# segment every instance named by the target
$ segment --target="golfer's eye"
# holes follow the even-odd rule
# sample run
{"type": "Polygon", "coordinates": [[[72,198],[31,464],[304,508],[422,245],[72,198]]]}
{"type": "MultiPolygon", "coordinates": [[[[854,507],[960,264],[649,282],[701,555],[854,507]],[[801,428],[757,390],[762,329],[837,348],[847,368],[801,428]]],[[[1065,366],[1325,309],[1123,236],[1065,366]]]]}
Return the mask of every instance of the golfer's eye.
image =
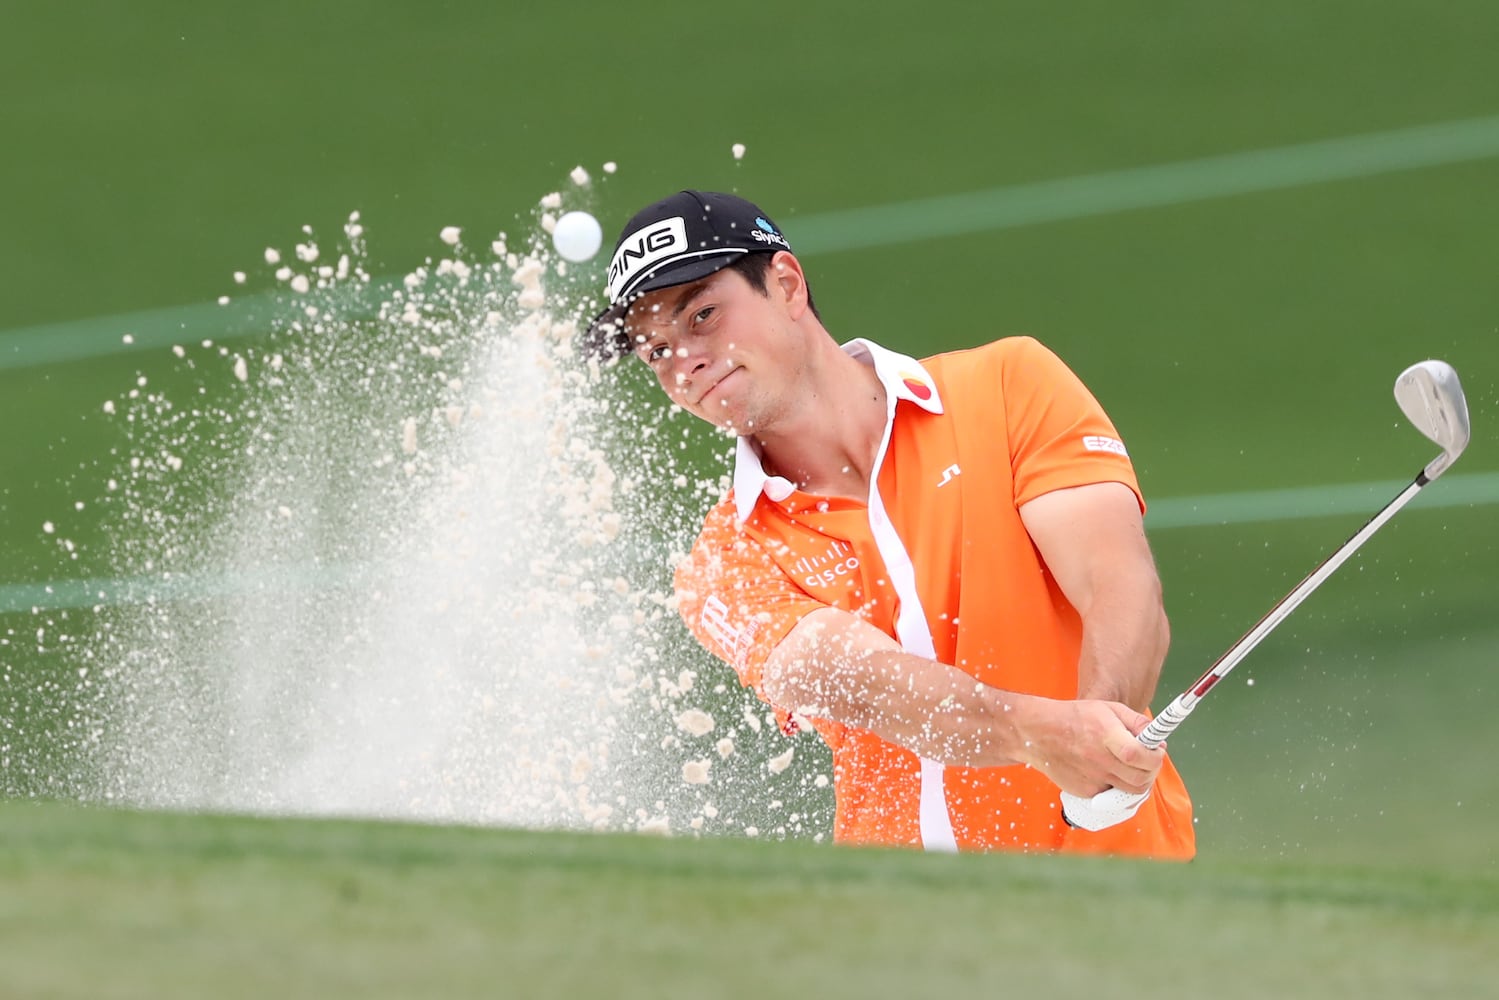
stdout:
{"type": "Polygon", "coordinates": [[[693,317],[694,324],[699,324],[705,322],[716,310],[716,306],[706,306],[695,313],[693,317]]]}
{"type": "Polygon", "coordinates": [[[668,345],[664,344],[657,344],[647,348],[645,352],[645,358],[648,364],[654,364],[670,356],[670,349],[668,345]]]}

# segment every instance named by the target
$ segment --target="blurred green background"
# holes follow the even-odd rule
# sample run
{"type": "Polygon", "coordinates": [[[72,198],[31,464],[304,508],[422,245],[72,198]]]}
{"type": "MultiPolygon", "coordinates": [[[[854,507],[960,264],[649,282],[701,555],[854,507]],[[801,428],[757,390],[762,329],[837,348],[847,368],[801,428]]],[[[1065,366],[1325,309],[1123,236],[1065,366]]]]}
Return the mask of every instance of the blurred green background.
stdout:
{"type": "MultiPolygon", "coordinates": [[[[1085,378],[1122,428],[1150,500],[1372,482],[1399,485],[1434,454],[1397,412],[1388,389],[1406,363],[1441,356],[1461,371],[1476,435],[1458,470],[1382,534],[1246,663],[1171,744],[1198,802],[1203,854],[1494,870],[1499,861],[1499,796],[1492,715],[1499,543],[1491,478],[1499,468],[1490,430],[1499,417],[1499,7],[1487,2],[1017,3],[545,4],[270,2],[228,6],[164,0],[100,2],[15,7],[0,35],[0,496],[1,726],[38,761],[52,721],[35,677],[60,666],[34,654],[38,585],[111,576],[103,523],[74,508],[118,460],[119,431],[97,412],[138,370],[120,336],[242,333],[210,305],[246,269],[253,291],[269,286],[262,248],[291,245],[305,223],[330,234],[356,209],[370,232],[376,273],[403,272],[439,250],[439,228],[513,232],[578,163],[595,175],[596,209],[610,235],[640,205],[684,186],[737,190],[767,208],[796,243],[801,221],[815,238],[804,259],[828,327],[921,355],[1024,331],[1042,338],[1085,378]],[[1131,170],[1387,132],[1408,153],[1403,131],[1454,121],[1491,149],[1409,169],[1393,153],[1349,179],[1272,182],[1266,165],[1247,193],[1120,210],[1079,201],[1069,218],[849,249],[871,217],[832,213],[1086,177],[1116,188],[1131,170]],[[62,522],[81,548],[70,559],[41,526],[62,522]],[[1442,489],[1473,486],[1473,502],[1436,506],[1442,489]]],[[[1256,521],[1252,502],[1226,523],[1190,528],[1149,522],[1176,635],[1161,700],[1187,682],[1389,497],[1371,489],[1366,509],[1329,512],[1308,499],[1304,519],[1256,521]]]]}

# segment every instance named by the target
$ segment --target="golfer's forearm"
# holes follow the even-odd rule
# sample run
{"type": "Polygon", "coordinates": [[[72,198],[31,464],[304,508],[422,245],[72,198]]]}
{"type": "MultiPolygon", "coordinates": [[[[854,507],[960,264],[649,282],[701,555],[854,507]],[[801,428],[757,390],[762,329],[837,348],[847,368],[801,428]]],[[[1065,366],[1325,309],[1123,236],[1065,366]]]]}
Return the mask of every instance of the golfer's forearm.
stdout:
{"type": "Polygon", "coordinates": [[[949,764],[972,766],[1001,766],[1018,762],[1023,750],[1020,722],[1036,699],[988,687],[954,667],[897,650],[861,650],[830,660],[826,658],[786,659],[766,671],[763,693],[776,703],[810,717],[823,718],[870,732],[927,758],[949,764]]]}
{"type": "Polygon", "coordinates": [[[1161,603],[1159,585],[1152,579],[1136,586],[1115,588],[1094,598],[1085,615],[1079,667],[1078,697],[1122,702],[1139,711],[1147,711],[1154,694],[1169,644],[1169,626],[1161,603]]]}

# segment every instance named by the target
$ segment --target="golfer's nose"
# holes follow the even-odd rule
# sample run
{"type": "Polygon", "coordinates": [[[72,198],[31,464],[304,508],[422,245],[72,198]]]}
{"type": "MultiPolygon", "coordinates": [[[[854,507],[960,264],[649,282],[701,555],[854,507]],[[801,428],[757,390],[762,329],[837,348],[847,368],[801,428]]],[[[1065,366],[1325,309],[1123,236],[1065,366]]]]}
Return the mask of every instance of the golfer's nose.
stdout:
{"type": "Polygon", "coordinates": [[[680,345],[673,351],[672,362],[672,372],[675,384],[679,386],[685,386],[697,375],[709,367],[710,359],[707,353],[700,346],[696,347],[689,342],[680,345]]]}

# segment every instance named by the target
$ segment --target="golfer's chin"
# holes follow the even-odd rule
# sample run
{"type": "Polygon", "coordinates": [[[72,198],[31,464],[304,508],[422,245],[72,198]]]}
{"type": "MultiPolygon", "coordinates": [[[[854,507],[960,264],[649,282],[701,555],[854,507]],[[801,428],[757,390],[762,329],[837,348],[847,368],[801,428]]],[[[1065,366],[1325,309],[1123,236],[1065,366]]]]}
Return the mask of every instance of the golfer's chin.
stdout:
{"type": "Polygon", "coordinates": [[[717,429],[726,434],[734,436],[742,436],[750,433],[749,429],[737,421],[730,417],[720,416],[719,419],[710,421],[717,429]]]}
{"type": "Polygon", "coordinates": [[[710,417],[708,421],[724,432],[738,436],[748,435],[756,432],[759,423],[748,409],[743,407],[725,407],[710,417]]]}
{"type": "Polygon", "coordinates": [[[752,432],[754,421],[741,407],[724,405],[720,403],[710,405],[696,411],[695,415],[723,431],[735,435],[744,435],[752,432]]]}

